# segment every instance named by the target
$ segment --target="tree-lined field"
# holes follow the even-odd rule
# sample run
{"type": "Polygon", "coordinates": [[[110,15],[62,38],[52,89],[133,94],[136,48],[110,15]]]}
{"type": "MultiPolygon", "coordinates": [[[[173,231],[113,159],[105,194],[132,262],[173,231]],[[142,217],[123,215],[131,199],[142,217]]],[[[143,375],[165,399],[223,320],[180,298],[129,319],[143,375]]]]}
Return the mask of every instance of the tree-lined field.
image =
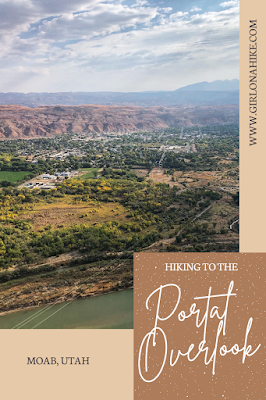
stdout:
{"type": "MultiPolygon", "coordinates": [[[[78,249],[88,252],[140,250],[161,238],[172,236],[182,228],[192,225],[200,212],[214,204],[226,204],[229,211],[218,225],[219,231],[215,229],[218,212],[214,213],[200,235],[190,242],[189,237],[183,237],[181,250],[186,250],[188,243],[190,251],[194,249],[195,245],[202,242],[211,242],[213,251],[222,229],[227,231],[232,218],[239,211],[234,195],[215,191],[207,188],[203,189],[196,188],[181,191],[175,186],[171,187],[165,183],[155,183],[150,180],[139,181],[138,177],[131,174],[130,178],[124,179],[122,171],[114,171],[112,178],[111,171],[107,169],[102,172],[110,178],[91,179],[83,181],[71,179],[58,184],[56,189],[48,190],[21,190],[4,188],[0,194],[1,207],[0,217],[2,225],[0,229],[1,251],[0,267],[5,268],[16,265],[29,264],[39,262],[46,257],[53,256],[78,249]]],[[[203,246],[202,250],[208,248],[203,246]]]]}
{"type": "Polygon", "coordinates": [[[92,225],[96,223],[104,223],[111,221],[115,218],[118,221],[126,221],[127,210],[122,205],[117,202],[108,202],[108,203],[93,201],[88,198],[85,202],[76,197],[66,195],[62,198],[53,198],[53,201],[48,203],[43,198],[43,201],[36,203],[19,215],[21,219],[30,221],[35,231],[46,230],[50,228],[54,229],[71,226],[77,224],[85,223],[89,225],[92,225]]]}
{"type": "Polygon", "coordinates": [[[81,168],[79,171],[83,174],[79,176],[78,179],[81,180],[89,179],[97,176],[97,171],[98,173],[99,168],[81,168]]]}
{"type": "Polygon", "coordinates": [[[30,173],[27,171],[0,171],[0,181],[4,181],[12,183],[14,183],[18,181],[22,180],[30,173]]]}

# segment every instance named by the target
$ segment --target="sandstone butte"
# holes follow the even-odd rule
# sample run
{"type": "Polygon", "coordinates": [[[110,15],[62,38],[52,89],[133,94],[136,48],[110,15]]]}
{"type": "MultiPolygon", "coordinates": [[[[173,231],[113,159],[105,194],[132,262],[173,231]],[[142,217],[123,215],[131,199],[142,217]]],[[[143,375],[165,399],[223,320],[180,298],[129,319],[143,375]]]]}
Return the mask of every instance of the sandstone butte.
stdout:
{"type": "Polygon", "coordinates": [[[159,106],[150,107],[126,106],[80,105],[82,106],[44,106],[33,108],[25,107],[17,105],[5,105],[0,107],[0,140],[13,139],[28,139],[42,137],[52,137],[57,134],[64,134],[72,132],[77,133],[88,133],[92,132],[103,133],[127,133],[139,131],[145,131],[162,130],[169,127],[218,124],[237,123],[239,118],[238,105],[169,107],[159,106]]]}

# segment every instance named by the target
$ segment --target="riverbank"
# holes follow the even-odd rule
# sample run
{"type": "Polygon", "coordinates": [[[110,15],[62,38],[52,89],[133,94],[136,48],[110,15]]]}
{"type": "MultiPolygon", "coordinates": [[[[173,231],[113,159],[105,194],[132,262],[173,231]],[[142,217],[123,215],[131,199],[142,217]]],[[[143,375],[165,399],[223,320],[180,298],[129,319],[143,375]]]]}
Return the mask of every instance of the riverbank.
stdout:
{"type": "Polygon", "coordinates": [[[57,304],[67,301],[79,299],[85,299],[109,293],[116,292],[126,289],[133,286],[133,265],[132,260],[122,260],[111,263],[104,261],[100,262],[76,266],[70,268],[58,270],[36,276],[32,276],[4,283],[0,285],[0,316],[20,310],[24,310],[54,303],[57,304]]]}
{"type": "Polygon", "coordinates": [[[6,315],[13,313],[19,312],[20,311],[35,310],[42,306],[60,305],[61,304],[68,301],[74,301],[88,299],[92,298],[109,294],[116,293],[127,290],[133,290],[133,286],[129,286],[131,287],[127,287],[113,290],[111,289],[107,291],[104,291],[96,292],[90,295],[86,296],[80,296],[77,298],[62,299],[61,301],[43,303],[30,306],[27,306],[19,308],[8,310],[9,311],[0,312],[0,317],[6,315]]]}

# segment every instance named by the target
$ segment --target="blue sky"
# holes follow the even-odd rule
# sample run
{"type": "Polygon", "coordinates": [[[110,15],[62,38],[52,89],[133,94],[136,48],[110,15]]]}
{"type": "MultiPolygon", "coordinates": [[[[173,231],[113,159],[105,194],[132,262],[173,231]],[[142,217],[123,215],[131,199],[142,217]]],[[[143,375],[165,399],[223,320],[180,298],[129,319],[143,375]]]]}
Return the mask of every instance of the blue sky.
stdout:
{"type": "Polygon", "coordinates": [[[239,78],[239,0],[193,0],[124,0],[0,0],[0,38],[1,42],[0,67],[0,91],[35,92],[90,91],[127,91],[172,90],[197,82],[239,78]]]}

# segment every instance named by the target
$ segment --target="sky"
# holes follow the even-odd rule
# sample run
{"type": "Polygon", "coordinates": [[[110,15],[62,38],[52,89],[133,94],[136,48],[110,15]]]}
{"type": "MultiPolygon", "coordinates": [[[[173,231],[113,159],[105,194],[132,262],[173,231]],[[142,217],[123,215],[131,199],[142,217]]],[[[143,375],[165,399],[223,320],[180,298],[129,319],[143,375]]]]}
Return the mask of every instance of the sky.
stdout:
{"type": "Polygon", "coordinates": [[[172,90],[198,82],[239,78],[239,0],[233,0],[92,0],[0,0],[0,92],[56,92],[79,91],[143,91],[172,90]]]}

